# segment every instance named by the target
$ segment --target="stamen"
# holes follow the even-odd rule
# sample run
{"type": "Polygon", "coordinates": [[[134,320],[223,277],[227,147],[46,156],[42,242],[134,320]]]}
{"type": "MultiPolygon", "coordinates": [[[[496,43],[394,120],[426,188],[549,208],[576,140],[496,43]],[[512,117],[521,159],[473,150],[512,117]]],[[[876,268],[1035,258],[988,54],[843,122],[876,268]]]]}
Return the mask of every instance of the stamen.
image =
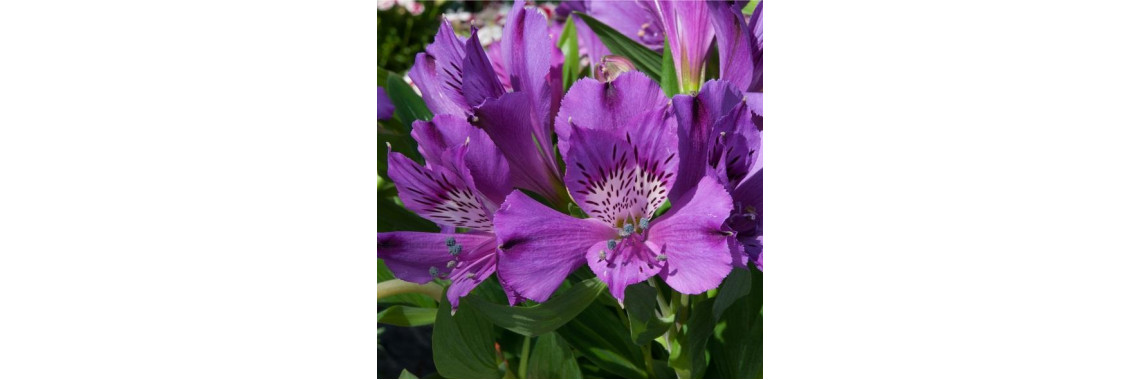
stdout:
{"type": "Polygon", "coordinates": [[[647,229],[649,224],[649,219],[647,218],[641,218],[639,224],[640,228],[643,230],[647,229]]]}
{"type": "Polygon", "coordinates": [[[656,260],[661,261],[665,261],[667,258],[665,254],[658,254],[660,255],[656,256],[656,260]]]}
{"type": "Polygon", "coordinates": [[[600,250],[598,255],[599,261],[603,261],[606,259],[606,255],[604,250],[601,251],[600,250]]]}
{"type": "Polygon", "coordinates": [[[449,247],[449,253],[453,256],[458,256],[460,253],[461,249],[461,245],[454,245],[449,247]]]}
{"type": "Polygon", "coordinates": [[[617,244],[615,240],[612,239],[608,241],[607,244],[608,249],[612,250],[615,249],[617,244]]]}
{"type": "Polygon", "coordinates": [[[439,271],[435,266],[431,266],[429,269],[430,276],[434,278],[438,276],[439,272],[439,271]]]}
{"type": "Polygon", "coordinates": [[[454,237],[448,237],[446,240],[446,246],[451,247],[456,245],[456,241],[454,237]]]}
{"type": "Polygon", "coordinates": [[[465,277],[468,279],[471,279],[475,277],[475,274],[473,273],[467,273],[465,277]]]}
{"type": "Polygon", "coordinates": [[[457,265],[457,261],[456,260],[452,260],[447,263],[447,268],[453,268],[457,265]]]}
{"type": "Polygon", "coordinates": [[[623,228],[623,230],[624,236],[628,236],[634,232],[634,226],[631,224],[626,224],[623,228]]]}

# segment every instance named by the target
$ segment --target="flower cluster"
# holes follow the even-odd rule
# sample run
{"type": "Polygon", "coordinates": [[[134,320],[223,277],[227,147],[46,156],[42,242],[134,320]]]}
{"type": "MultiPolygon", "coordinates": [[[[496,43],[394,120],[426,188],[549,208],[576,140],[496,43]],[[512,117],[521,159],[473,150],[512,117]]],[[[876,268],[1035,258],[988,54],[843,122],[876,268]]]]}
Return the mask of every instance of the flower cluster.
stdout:
{"type": "MultiPolygon", "coordinates": [[[[762,7],[746,20],[740,4],[716,2],[654,2],[569,1],[552,12],[535,11],[517,0],[506,17],[501,39],[484,47],[474,26],[469,39],[456,35],[449,22],[442,23],[434,42],[418,55],[409,74],[435,118],[413,123],[411,132],[425,161],[422,165],[399,153],[388,151],[388,172],[405,207],[442,227],[440,233],[396,232],[378,233],[378,254],[398,278],[422,284],[437,279],[452,281],[446,293],[452,306],[495,272],[511,303],[547,300],[571,273],[586,264],[620,303],[627,287],[656,276],[678,292],[694,295],[717,287],[734,267],[762,266],[762,7]],[[608,62],[626,62],[625,69],[579,80],[565,91],[562,87],[562,58],[553,32],[572,12],[588,13],[653,50],[668,44],[674,55],[676,74],[683,93],[669,97],[652,78],[631,68],[626,59],[612,56],[585,25],[577,29],[585,59],[604,70],[608,62]],[[718,45],[719,79],[705,80],[706,60],[715,36],[718,45]]],[[[392,116],[385,102],[377,115],[392,116]]]]}

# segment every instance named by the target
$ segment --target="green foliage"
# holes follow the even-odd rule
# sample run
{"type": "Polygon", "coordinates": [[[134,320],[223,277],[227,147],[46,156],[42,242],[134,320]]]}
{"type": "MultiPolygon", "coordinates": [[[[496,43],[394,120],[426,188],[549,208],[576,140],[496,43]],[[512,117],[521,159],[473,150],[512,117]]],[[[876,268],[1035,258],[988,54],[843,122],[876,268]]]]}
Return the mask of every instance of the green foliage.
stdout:
{"type": "Polygon", "coordinates": [[[433,1],[421,1],[425,11],[419,15],[412,15],[400,6],[378,12],[377,35],[377,66],[391,71],[402,72],[411,67],[416,53],[424,51],[424,47],[431,42],[439,27],[440,17],[443,11],[443,6],[433,1]]]}
{"type": "MultiPolygon", "coordinates": [[[[433,299],[425,295],[419,294],[412,294],[399,294],[387,297],[379,302],[408,305],[423,308],[436,308],[437,304],[433,299]]],[[[377,259],[377,283],[394,279],[395,277],[391,271],[387,267],[381,259],[377,259]]]]}
{"type": "Polygon", "coordinates": [[[407,371],[407,369],[403,369],[405,370],[402,370],[398,378],[401,379],[419,379],[415,375],[407,371]]]}
{"type": "Polygon", "coordinates": [[[533,306],[524,306],[512,307],[487,301],[478,297],[469,297],[465,299],[464,306],[470,305],[491,320],[494,324],[519,334],[532,337],[542,335],[555,330],[567,323],[590,305],[593,300],[604,291],[605,285],[596,279],[591,279],[574,284],[568,291],[541,304],[533,306]]]}
{"type": "Polygon", "coordinates": [[[581,18],[599,38],[613,54],[619,55],[629,59],[639,71],[641,71],[654,80],[660,82],[662,65],[662,55],[636,42],[610,27],[588,15],[576,11],[574,15],[581,18]]]}
{"type": "Polygon", "coordinates": [[[671,97],[680,91],[674,61],[667,36],[664,41],[664,50],[662,55],[661,74],[660,84],[662,89],[667,96],[671,97]]]}
{"type": "Polygon", "coordinates": [[[377,322],[380,323],[406,327],[428,325],[434,323],[437,311],[434,307],[430,308],[395,305],[386,308],[377,315],[377,322]]]}
{"type": "Polygon", "coordinates": [[[643,378],[647,376],[640,350],[632,341],[628,332],[622,322],[612,310],[595,301],[585,311],[558,330],[558,334],[587,359],[601,370],[610,373],[610,377],[635,378],[643,378]]]}
{"type": "Polygon", "coordinates": [[[455,315],[451,315],[451,307],[446,297],[441,300],[438,310],[432,338],[433,357],[438,373],[449,378],[501,378],[503,375],[496,360],[493,324],[472,308],[460,307],[455,315]]]}
{"type": "Polygon", "coordinates": [[[427,107],[422,98],[397,74],[388,74],[385,88],[395,107],[395,115],[405,126],[411,126],[414,120],[419,120],[430,121],[433,117],[432,113],[427,107]]]}
{"type": "Polygon", "coordinates": [[[671,327],[674,320],[673,314],[661,319],[656,315],[657,297],[657,290],[643,282],[629,286],[626,290],[625,306],[630,325],[630,335],[636,345],[645,345],[662,335],[671,327]]]}
{"type": "Polygon", "coordinates": [[[559,40],[558,44],[564,56],[563,71],[563,91],[567,91],[573,83],[578,78],[580,58],[579,53],[578,36],[573,16],[567,19],[559,40]]]}
{"type": "Polygon", "coordinates": [[[557,334],[549,333],[538,337],[535,346],[530,354],[527,372],[527,378],[542,379],[574,379],[583,377],[578,363],[568,343],[557,334]]]}

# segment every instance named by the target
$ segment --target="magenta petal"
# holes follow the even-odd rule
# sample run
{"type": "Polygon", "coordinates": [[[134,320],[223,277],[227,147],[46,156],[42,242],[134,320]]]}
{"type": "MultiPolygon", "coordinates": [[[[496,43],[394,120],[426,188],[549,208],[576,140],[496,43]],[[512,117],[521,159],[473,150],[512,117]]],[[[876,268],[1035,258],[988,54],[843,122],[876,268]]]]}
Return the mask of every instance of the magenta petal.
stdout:
{"type": "Polygon", "coordinates": [[[454,311],[459,305],[459,298],[465,296],[496,271],[498,257],[496,245],[496,241],[492,238],[488,238],[487,242],[473,250],[459,254],[455,267],[449,270],[441,268],[441,275],[445,274],[446,278],[451,280],[451,284],[447,291],[447,296],[454,311]]]}
{"type": "MultiPolygon", "coordinates": [[[[630,38],[653,50],[660,50],[663,45],[664,36],[661,22],[650,8],[651,4],[641,1],[590,1],[588,5],[588,14],[630,38]]],[[[584,25],[580,25],[578,31],[591,31],[584,25]]]]}
{"type": "Polygon", "coordinates": [[[456,36],[449,23],[443,22],[433,42],[425,48],[426,52],[417,54],[414,64],[408,75],[420,90],[427,107],[435,114],[453,114],[462,115],[469,109],[462,91],[462,71],[464,56],[464,45],[462,40],[456,36]]]}
{"type": "Polygon", "coordinates": [[[732,259],[727,242],[728,234],[722,231],[722,226],[732,209],[731,199],[723,187],[714,178],[706,177],[701,180],[692,192],[677,201],[668,213],[649,226],[648,240],[661,248],[660,253],[666,256],[666,265],[658,275],[673,289],[686,294],[696,294],[717,287],[732,269],[732,259]]]}
{"type": "Polygon", "coordinates": [[[383,87],[378,87],[377,92],[377,111],[378,113],[377,120],[388,120],[394,115],[394,105],[383,87]]]}
{"type": "Polygon", "coordinates": [[[601,281],[607,284],[612,295],[620,302],[624,302],[624,292],[627,286],[645,281],[662,270],[663,263],[656,259],[658,253],[636,237],[623,239],[613,250],[608,248],[608,241],[600,241],[589,248],[585,255],[588,264],[592,270],[601,281]]]}
{"type": "Polygon", "coordinates": [[[550,133],[543,131],[538,117],[525,94],[513,91],[495,99],[489,99],[475,109],[476,122],[490,137],[500,149],[509,164],[518,186],[536,192],[550,200],[560,199],[561,175],[554,162],[554,152],[547,136],[545,144],[539,136],[550,133]]]}
{"type": "MultiPolygon", "coordinates": [[[[502,52],[513,91],[525,93],[532,104],[537,106],[547,104],[551,95],[551,89],[547,82],[547,77],[551,67],[552,40],[549,36],[546,17],[534,10],[524,8],[525,1],[516,0],[503,28],[502,52]]],[[[541,120],[548,122],[551,109],[539,107],[537,114],[541,120]]]]}
{"type": "Polygon", "coordinates": [[[670,1],[654,0],[652,6],[661,21],[671,49],[677,74],[683,90],[698,88],[704,71],[705,57],[713,40],[714,35],[711,25],[709,7],[704,1],[670,1]]]}
{"type": "Polygon", "coordinates": [[[638,223],[641,218],[648,218],[666,201],[672,173],[654,157],[639,156],[638,151],[625,140],[605,131],[576,128],[569,141],[570,149],[566,157],[567,171],[566,178],[567,186],[576,202],[587,214],[602,221],[611,226],[617,226],[623,222],[638,223]]]}
{"type": "MultiPolygon", "coordinates": [[[[626,132],[638,130],[631,122],[645,112],[663,107],[669,102],[656,82],[640,72],[626,72],[617,77],[613,82],[603,83],[593,79],[583,79],[576,82],[565,95],[560,111],[555,121],[554,128],[560,141],[568,141],[571,133],[571,125],[586,129],[595,129],[611,131],[615,136],[623,136],[626,132]]],[[[559,144],[560,152],[565,156],[568,150],[565,144],[559,144]]]]}
{"type": "Polygon", "coordinates": [[[720,80],[737,85],[741,91],[747,90],[752,81],[754,66],[754,56],[759,59],[759,47],[740,10],[726,2],[712,1],[707,3],[712,16],[711,20],[715,30],[718,47],[720,70],[720,80]]]}
{"type": "Polygon", "coordinates": [[[378,242],[378,257],[382,259],[395,276],[401,280],[423,284],[433,280],[431,267],[436,268],[436,278],[440,278],[454,271],[447,265],[451,261],[461,262],[468,261],[477,261],[487,254],[488,247],[493,253],[495,238],[488,234],[453,234],[418,232],[386,232],[377,234],[378,242]],[[448,239],[453,239],[460,248],[458,257],[451,255],[447,245],[448,239]]]}
{"type": "Polygon", "coordinates": [[[499,275],[502,281],[525,298],[540,302],[547,300],[569,274],[585,263],[586,253],[595,243],[613,238],[616,234],[613,228],[596,219],[578,219],[558,212],[532,199],[520,191],[514,191],[508,196],[495,216],[494,223],[502,253],[499,264],[499,275]]]}
{"type": "Polygon", "coordinates": [[[749,107],[755,115],[763,117],[763,93],[755,92],[749,92],[745,94],[746,101],[749,107]]]}
{"type": "Polygon", "coordinates": [[[406,207],[423,217],[439,224],[491,232],[492,228],[489,212],[469,183],[464,173],[457,173],[445,166],[437,166],[430,169],[423,168],[418,164],[401,154],[390,152],[388,158],[388,174],[397,187],[399,197],[406,207]]]}
{"type": "Polygon", "coordinates": [[[453,115],[436,115],[431,122],[419,121],[415,122],[411,134],[416,141],[429,169],[436,165],[441,165],[445,156],[444,152],[449,148],[464,145],[468,145],[466,153],[462,158],[472,177],[475,188],[495,204],[499,204],[512,189],[511,173],[507,161],[499,149],[485,132],[469,124],[464,118],[453,115]]]}
{"type": "Polygon", "coordinates": [[[499,80],[491,63],[479,40],[477,30],[473,29],[471,38],[466,43],[466,56],[463,62],[462,77],[462,91],[468,105],[473,107],[482,104],[486,99],[500,97],[506,92],[499,80]]]}
{"type": "Polygon", "coordinates": [[[678,123],[678,133],[681,143],[678,148],[680,159],[677,178],[669,196],[676,198],[690,191],[709,172],[710,154],[714,123],[733,109],[743,98],[733,85],[717,80],[706,82],[696,97],[685,95],[677,95],[672,99],[678,123]]]}

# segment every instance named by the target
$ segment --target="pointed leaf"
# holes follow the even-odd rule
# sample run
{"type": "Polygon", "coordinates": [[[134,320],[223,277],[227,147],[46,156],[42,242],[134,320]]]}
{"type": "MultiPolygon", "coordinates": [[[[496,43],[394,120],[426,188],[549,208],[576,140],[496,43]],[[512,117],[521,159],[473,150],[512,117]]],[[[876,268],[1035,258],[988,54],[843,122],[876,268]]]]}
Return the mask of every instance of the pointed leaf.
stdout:
{"type": "Polygon", "coordinates": [[[407,369],[403,369],[400,374],[398,378],[399,379],[419,379],[414,374],[410,373],[407,369]]]}
{"type": "Polygon", "coordinates": [[[578,12],[573,14],[585,21],[590,28],[612,53],[627,58],[634,63],[635,67],[660,84],[661,78],[662,56],[637,42],[636,42],[598,20],[588,15],[578,12]]]}
{"type": "Polygon", "coordinates": [[[595,298],[605,290],[605,285],[595,278],[583,281],[573,285],[569,290],[539,305],[512,307],[491,302],[479,297],[470,297],[464,300],[497,325],[522,335],[533,337],[551,332],[559,328],[577,316],[591,304],[595,298]]]}
{"type": "Polygon", "coordinates": [[[572,14],[567,19],[558,44],[564,56],[563,69],[563,91],[567,91],[577,78],[580,62],[579,53],[578,36],[572,14]]]}
{"type": "Polygon", "coordinates": [[[502,374],[496,361],[493,334],[493,324],[472,308],[460,307],[453,316],[449,302],[445,296],[441,301],[432,335],[432,348],[434,361],[439,374],[449,378],[501,378],[502,374]]]}
{"type": "Polygon", "coordinates": [[[734,268],[718,289],[718,292],[714,302],[713,311],[714,320],[719,321],[724,311],[737,300],[749,294],[751,286],[751,276],[748,268],[734,268]]]}
{"type": "Polygon", "coordinates": [[[667,331],[673,322],[673,315],[666,318],[658,318],[656,314],[656,304],[657,290],[644,282],[626,287],[625,309],[630,323],[631,337],[636,345],[645,345],[662,335],[667,331]]]}
{"type": "Polygon", "coordinates": [[[529,365],[526,374],[528,378],[541,379],[574,379],[583,377],[577,361],[568,343],[556,333],[550,333],[539,336],[529,358],[529,365]]]}
{"type": "Polygon", "coordinates": [[[423,100],[398,74],[390,73],[387,78],[387,84],[385,88],[395,107],[396,116],[404,125],[411,125],[414,120],[431,120],[433,116],[431,112],[427,107],[423,100]]]}
{"type": "Polygon", "coordinates": [[[632,341],[623,324],[609,307],[602,306],[600,302],[595,302],[575,319],[558,329],[558,334],[581,353],[590,362],[602,370],[614,374],[609,377],[635,378],[645,378],[644,362],[641,351],[632,341]]]}
{"type": "Polygon", "coordinates": [[[674,62],[667,36],[664,42],[664,51],[662,57],[662,61],[661,78],[659,82],[663,91],[665,92],[666,96],[671,97],[679,92],[679,85],[674,62]]]}

